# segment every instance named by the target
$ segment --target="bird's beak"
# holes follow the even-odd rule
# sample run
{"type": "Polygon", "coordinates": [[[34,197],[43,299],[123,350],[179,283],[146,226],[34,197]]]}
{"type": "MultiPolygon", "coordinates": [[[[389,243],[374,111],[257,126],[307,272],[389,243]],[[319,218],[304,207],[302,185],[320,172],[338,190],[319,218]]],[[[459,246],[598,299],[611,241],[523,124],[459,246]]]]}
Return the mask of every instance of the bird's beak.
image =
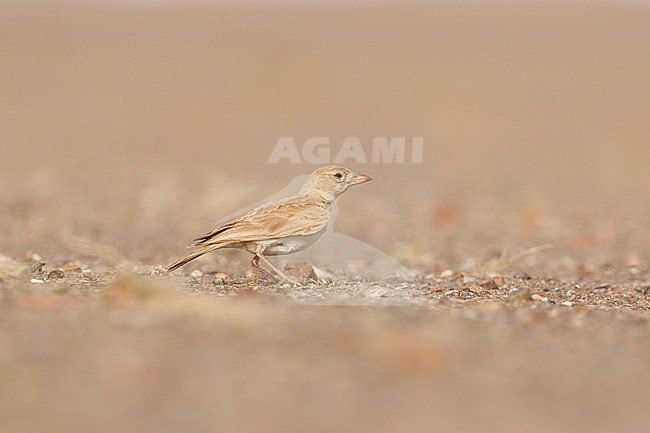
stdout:
{"type": "Polygon", "coordinates": [[[371,181],[373,179],[369,176],[364,174],[355,174],[354,178],[352,179],[351,186],[357,185],[360,184],[371,181]]]}

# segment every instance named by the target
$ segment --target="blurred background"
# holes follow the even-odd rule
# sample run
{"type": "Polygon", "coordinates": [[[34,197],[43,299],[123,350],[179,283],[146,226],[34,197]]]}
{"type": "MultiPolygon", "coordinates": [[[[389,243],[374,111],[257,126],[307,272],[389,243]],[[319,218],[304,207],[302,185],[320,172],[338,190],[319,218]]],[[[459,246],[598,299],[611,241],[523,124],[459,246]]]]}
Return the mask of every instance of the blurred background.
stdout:
{"type": "Polygon", "coordinates": [[[648,432],[650,266],[650,3],[643,1],[348,1],[0,0],[0,432],[222,431],[344,432],[448,431],[479,432],[648,432]],[[345,164],[374,178],[340,197],[334,230],[343,243],[331,248],[324,240],[313,247],[310,262],[328,269],[324,256],[396,260],[420,273],[416,280],[335,279],[290,288],[216,275],[241,275],[250,269],[247,253],[214,253],[170,277],[156,267],[182,255],[189,240],[213,228],[215,222],[269,197],[295,192],[300,177],[316,169],[315,164],[266,163],[279,139],[289,136],[299,144],[311,136],[330,137],[334,155],[345,137],[358,136],[369,154],[372,136],[424,137],[422,164],[366,164],[350,161],[345,164]]]}
{"type": "Polygon", "coordinates": [[[211,229],[214,222],[242,207],[282,190],[293,178],[317,168],[309,164],[266,164],[279,137],[330,136],[334,153],[344,136],[400,135],[425,137],[424,164],[346,164],[376,180],[341,197],[336,230],[379,248],[409,266],[426,270],[473,266],[482,258],[553,243],[553,249],[537,254],[530,266],[573,269],[582,262],[617,263],[650,258],[648,203],[650,147],[650,5],[644,2],[400,2],[310,1],[275,2],[135,1],[0,1],[0,163],[1,251],[16,257],[35,251],[51,260],[75,260],[80,253],[65,240],[69,234],[108,246],[128,260],[158,265],[180,254],[190,239],[211,229]]]}

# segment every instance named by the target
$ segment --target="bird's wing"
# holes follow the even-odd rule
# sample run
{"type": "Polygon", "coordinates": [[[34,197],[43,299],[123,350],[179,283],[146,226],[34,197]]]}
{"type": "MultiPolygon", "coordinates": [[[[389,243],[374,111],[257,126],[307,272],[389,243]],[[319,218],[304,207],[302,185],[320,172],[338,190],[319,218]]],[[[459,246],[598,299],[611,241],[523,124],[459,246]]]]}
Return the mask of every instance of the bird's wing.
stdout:
{"type": "Polygon", "coordinates": [[[195,246],[219,243],[243,242],[303,235],[310,235],[318,232],[327,226],[330,216],[329,209],[304,196],[297,196],[291,198],[262,205],[248,213],[218,228],[195,240],[195,246]]]}

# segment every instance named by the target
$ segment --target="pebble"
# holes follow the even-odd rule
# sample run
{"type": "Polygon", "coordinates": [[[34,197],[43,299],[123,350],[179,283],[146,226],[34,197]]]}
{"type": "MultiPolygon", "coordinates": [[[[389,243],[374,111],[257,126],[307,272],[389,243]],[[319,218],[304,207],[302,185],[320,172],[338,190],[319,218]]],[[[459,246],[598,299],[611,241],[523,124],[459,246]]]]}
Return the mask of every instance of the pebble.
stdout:
{"type": "Polygon", "coordinates": [[[441,272],[440,277],[443,278],[448,278],[453,277],[454,273],[454,271],[450,269],[444,270],[446,271],[441,272]]]}
{"type": "Polygon", "coordinates": [[[50,272],[47,277],[47,280],[54,279],[61,279],[65,278],[65,274],[63,270],[59,269],[55,269],[50,272]]]}
{"type": "Polygon", "coordinates": [[[45,265],[47,263],[43,261],[39,261],[34,263],[30,266],[30,272],[33,273],[40,273],[45,265]]]}
{"type": "Polygon", "coordinates": [[[608,284],[604,284],[596,287],[591,290],[594,291],[604,291],[609,289],[612,287],[608,284]]]}
{"type": "Polygon", "coordinates": [[[202,277],[204,275],[202,271],[198,269],[196,269],[192,271],[190,275],[193,278],[198,279],[202,277]]]}
{"type": "Polygon", "coordinates": [[[219,280],[215,280],[211,274],[205,274],[201,277],[197,279],[199,279],[201,280],[201,284],[207,285],[222,282],[219,280]]]}
{"type": "Polygon", "coordinates": [[[479,285],[482,287],[488,290],[497,290],[499,287],[497,283],[493,280],[489,280],[486,282],[479,285]]]}
{"type": "MultiPolygon", "coordinates": [[[[156,265],[152,268],[150,268],[149,272],[150,276],[164,276],[168,274],[168,272],[166,268],[161,265],[156,265]]],[[[144,271],[145,273],[147,272],[146,267],[144,271]]]]}
{"type": "Polygon", "coordinates": [[[468,299],[474,297],[475,293],[475,292],[470,289],[465,289],[467,290],[463,290],[459,295],[461,298],[462,299],[468,299]]]}
{"type": "Polygon", "coordinates": [[[79,273],[83,272],[81,267],[76,265],[67,265],[62,268],[62,270],[65,272],[70,272],[79,273]]]}
{"type": "Polygon", "coordinates": [[[542,302],[548,302],[549,300],[548,296],[545,296],[545,294],[537,292],[531,295],[531,298],[534,300],[542,302]]]}
{"type": "Polygon", "coordinates": [[[508,295],[506,299],[509,301],[513,301],[532,300],[529,288],[526,287],[515,290],[508,295]]]}
{"type": "Polygon", "coordinates": [[[303,261],[304,262],[297,262],[287,263],[284,268],[284,271],[287,275],[301,279],[317,279],[317,276],[315,272],[313,267],[308,263],[303,261]]]}
{"type": "Polygon", "coordinates": [[[33,278],[30,281],[31,283],[36,284],[40,284],[44,283],[44,280],[33,278]]]}

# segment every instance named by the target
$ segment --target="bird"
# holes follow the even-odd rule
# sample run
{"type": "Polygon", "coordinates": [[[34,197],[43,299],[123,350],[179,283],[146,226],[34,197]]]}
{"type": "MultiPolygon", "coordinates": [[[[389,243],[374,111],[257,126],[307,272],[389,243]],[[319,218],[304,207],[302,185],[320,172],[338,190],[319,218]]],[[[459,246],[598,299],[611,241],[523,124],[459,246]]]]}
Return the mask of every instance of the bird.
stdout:
{"type": "Polygon", "coordinates": [[[271,268],[282,281],[295,282],[274,265],[266,256],[284,255],[304,250],[315,242],[323,235],[332,219],[332,206],[336,199],[351,187],[373,180],[369,175],[356,173],[347,168],[335,165],[329,165],[317,169],[309,176],[297,195],[263,204],[249,212],[195,239],[190,248],[196,248],[193,252],[168,265],[166,270],[170,273],[198,257],[218,249],[232,248],[245,250],[253,254],[252,267],[265,277],[275,280],[279,279],[259,265],[261,261],[271,268]]]}

